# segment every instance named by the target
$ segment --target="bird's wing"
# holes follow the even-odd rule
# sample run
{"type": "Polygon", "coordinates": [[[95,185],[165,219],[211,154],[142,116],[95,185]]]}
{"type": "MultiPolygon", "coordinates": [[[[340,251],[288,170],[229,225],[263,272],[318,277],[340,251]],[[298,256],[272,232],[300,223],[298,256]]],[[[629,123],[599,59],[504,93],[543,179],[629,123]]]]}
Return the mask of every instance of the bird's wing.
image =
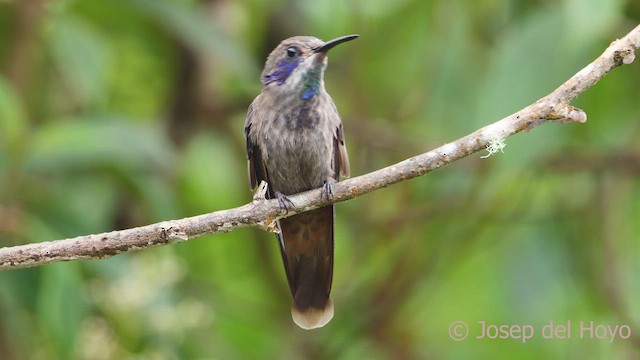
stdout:
{"type": "Polygon", "coordinates": [[[341,123],[340,123],[336,131],[336,136],[334,139],[334,159],[335,165],[334,169],[336,170],[335,179],[339,181],[339,176],[342,175],[346,177],[350,177],[350,166],[346,147],[344,138],[343,127],[341,123]]]}
{"type": "MultiPolygon", "coordinates": [[[[248,172],[250,189],[253,190],[263,180],[269,183],[265,166],[264,164],[259,146],[253,141],[251,135],[252,127],[258,119],[255,119],[253,108],[253,102],[249,107],[245,124],[246,151],[248,162],[248,172]]],[[[272,194],[269,189],[267,194],[270,199],[272,194]]]]}

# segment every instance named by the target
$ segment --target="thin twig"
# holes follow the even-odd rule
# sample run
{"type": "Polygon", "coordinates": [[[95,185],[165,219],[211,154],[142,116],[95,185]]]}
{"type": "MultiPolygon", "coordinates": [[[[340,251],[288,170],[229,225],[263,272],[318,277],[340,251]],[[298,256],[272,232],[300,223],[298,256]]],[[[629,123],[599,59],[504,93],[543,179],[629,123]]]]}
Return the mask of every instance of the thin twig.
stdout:
{"type": "Polygon", "coordinates": [[[547,122],[586,122],[586,113],[568,104],[616,67],[633,62],[635,50],[640,47],[640,25],[623,38],[615,41],[605,50],[603,54],[551,93],[520,111],[457,140],[441,146],[433,150],[370,173],[334,184],[332,199],[322,197],[320,188],[289,197],[295,206],[286,212],[280,208],[277,200],[266,200],[258,195],[251,203],[243,206],[202,215],[118,231],[47,242],[0,248],[0,270],[31,267],[54,262],[81,259],[99,259],[130,251],[188,240],[196,237],[230,231],[242,227],[259,226],[273,232],[275,220],[333,203],[352,199],[375,190],[409,179],[417,177],[476,152],[486,149],[501,150],[504,139],[523,130],[528,130],[547,122]]]}

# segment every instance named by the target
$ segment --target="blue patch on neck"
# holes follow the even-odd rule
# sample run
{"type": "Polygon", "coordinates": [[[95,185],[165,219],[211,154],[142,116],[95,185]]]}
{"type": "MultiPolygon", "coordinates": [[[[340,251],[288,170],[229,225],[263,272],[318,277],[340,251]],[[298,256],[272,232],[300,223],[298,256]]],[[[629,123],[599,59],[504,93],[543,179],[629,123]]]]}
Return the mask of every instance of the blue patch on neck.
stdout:
{"type": "Polygon", "coordinates": [[[277,65],[277,70],[269,74],[263,76],[261,80],[264,86],[275,81],[278,85],[282,85],[286,80],[302,61],[304,58],[285,58],[287,59],[280,60],[277,65]]]}
{"type": "Polygon", "coordinates": [[[306,100],[308,100],[312,98],[316,93],[313,89],[309,89],[305,91],[301,94],[301,99],[306,100]]]}
{"type": "Polygon", "coordinates": [[[299,97],[303,100],[307,100],[312,99],[316,95],[320,93],[321,82],[322,78],[323,66],[319,65],[308,70],[303,76],[303,87],[299,97]]]}

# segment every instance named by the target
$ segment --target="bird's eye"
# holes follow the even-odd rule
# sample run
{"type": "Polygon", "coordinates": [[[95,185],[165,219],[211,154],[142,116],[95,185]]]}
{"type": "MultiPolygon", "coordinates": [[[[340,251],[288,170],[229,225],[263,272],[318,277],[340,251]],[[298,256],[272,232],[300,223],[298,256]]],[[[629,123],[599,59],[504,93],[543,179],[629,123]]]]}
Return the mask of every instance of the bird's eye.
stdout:
{"type": "Polygon", "coordinates": [[[286,50],[288,58],[289,57],[294,57],[300,54],[298,48],[294,47],[290,47],[286,50]]]}

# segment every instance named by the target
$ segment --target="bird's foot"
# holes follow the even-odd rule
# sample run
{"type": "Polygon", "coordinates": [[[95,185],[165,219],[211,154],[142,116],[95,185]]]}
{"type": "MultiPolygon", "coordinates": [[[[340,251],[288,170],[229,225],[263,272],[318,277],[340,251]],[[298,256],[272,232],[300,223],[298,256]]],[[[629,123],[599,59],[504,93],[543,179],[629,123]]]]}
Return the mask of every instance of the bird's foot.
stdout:
{"type": "Polygon", "coordinates": [[[291,208],[295,207],[295,204],[285,195],[279,192],[276,192],[275,194],[279,204],[280,208],[284,209],[286,213],[291,208]]]}
{"type": "Polygon", "coordinates": [[[324,199],[325,197],[328,201],[329,200],[333,197],[333,185],[337,182],[335,179],[331,178],[327,178],[324,183],[322,189],[321,197],[324,199]]]}

